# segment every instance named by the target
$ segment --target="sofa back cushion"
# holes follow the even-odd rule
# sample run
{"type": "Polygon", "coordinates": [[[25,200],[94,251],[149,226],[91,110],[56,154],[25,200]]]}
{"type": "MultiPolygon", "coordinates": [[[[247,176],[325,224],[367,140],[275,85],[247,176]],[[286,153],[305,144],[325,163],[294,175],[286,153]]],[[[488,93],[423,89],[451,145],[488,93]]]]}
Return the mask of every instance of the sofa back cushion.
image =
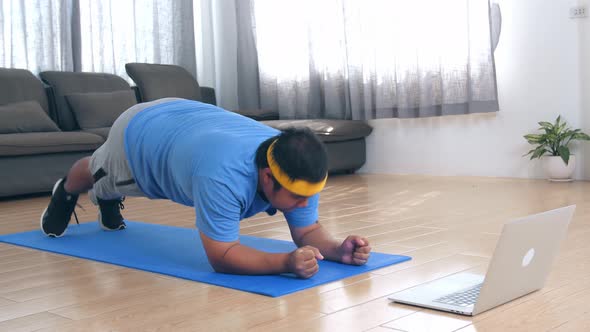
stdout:
{"type": "Polygon", "coordinates": [[[28,133],[35,132],[53,132],[60,131],[56,124],[53,122],[45,111],[37,101],[26,101],[24,102],[20,102],[8,104],[0,106],[0,134],[28,133]]]}
{"type": "Polygon", "coordinates": [[[137,85],[139,90],[142,102],[152,101],[158,99],[168,97],[175,97],[201,101],[202,98],[199,85],[196,79],[187,70],[182,67],[174,65],[151,64],[143,63],[128,63],[125,67],[127,73],[137,85]]]}
{"type": "Polygon", "coordinates": [[[17,102],[28,101],[36,101],[46,114],[51,114],[50,111],[48,99],[42,82],[29,71],[24,69],[0,68],[0,105],[8,104],[17,102]]]}
{"type": "Polygon", "coordinates": [[[137,103],[134,91],[132,89],[111,92],[77,93],[66,95],[66,99],[75,117],[77,122],[81,129],[92,129],[97,128],[110,127],[121,113],[137,103]]]}
{"type": "Polygon", "coordinates": [[[81,129],[67,101],[65,96],[80,93],[112,92],[117,91],[131,91],[130,85],[123,79],[117,75],[100,73],[64,72],[52,71],[40,72],[41,79],[53,87],[56,106],[58,124],[61,129],[69,131],[81,129]]]}

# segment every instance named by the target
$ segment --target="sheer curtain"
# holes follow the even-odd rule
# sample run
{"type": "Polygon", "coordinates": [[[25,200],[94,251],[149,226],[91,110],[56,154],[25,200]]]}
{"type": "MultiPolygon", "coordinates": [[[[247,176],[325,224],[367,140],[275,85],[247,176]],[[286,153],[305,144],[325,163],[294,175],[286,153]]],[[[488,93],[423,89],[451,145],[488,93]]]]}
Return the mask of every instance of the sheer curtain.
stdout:
{"type": "Polygon", "coordinates": [[[128,78],[124,66],[127,62],[144,62],[180,65],[196,76],[195,47],[192,0],[159,0],[155,1],[135,0],[116,1],[112,0],[93,1],[89,0],[3,0],[0,4],[0,66],[12,68],[24,68],[36,73],[46,70],[103,72],[112,73],[128,78]]]}
{"type": "Polygon", "coordinates": [[[494,111],[498,109],[494,67],[492,35],[498,31],[491,25],[489,0],[324,0],[320,1],[306,0],[122,0],[2,0],[0,7],[0,66],[29,69],[35,73],[44,70],[70,70],[114,73],[128,79],[123,66],[129,62],[169,63],[182,66],[197,77],[202,85],[215,87],[220,105],[229,109],[263,108],[279,110],[281,118],[317,118],[368,119],[388,117],[417,117],[494,111]]]}
{"type": "Polygon", "coordinates": [[[130,0],[121,1],[117,0],[103,0],[99,1],[85,0],[79,0],[79,39],[80,65],[82,71],[101,72],[113,73],[127,78],[124,65],[129,62],[142,62],[180,65],[196,76],[196,70],[192,0],[164,0],[152,1],[130,0]]]}
{"type": "Polygon", "coordinates": [[[0,66],[10,68],[25,68],[35,73],[45,70],[73,70],[73,62],[71,45],[72,41],[70,24],[72,15],[72,0],[3,0],[0,4],[0,66]]]}
{"type": "Polygon", "coordinates": [[[263,108],[278,109],[282,118],[316,118],[369,119],[389,117],[418,117],[498,111],[490,21],[490,3],[486,0],[412,0],[402,1],[380,0],[326,0],[322,1],[304,0],[290,1],[254,0],[251,8],[254,19],[260,84],[260,103],[263,108]]]}
{"type": "Polygon", "coordinates": [[[258,62],[254,37],[250,0],[226,0],[222,1],[210,0],[194,0],[194,7],[197,73],[200,85],[215,87],[219,105],[227,109],[254,109],[260,107],[258,83],[258,62]]]}

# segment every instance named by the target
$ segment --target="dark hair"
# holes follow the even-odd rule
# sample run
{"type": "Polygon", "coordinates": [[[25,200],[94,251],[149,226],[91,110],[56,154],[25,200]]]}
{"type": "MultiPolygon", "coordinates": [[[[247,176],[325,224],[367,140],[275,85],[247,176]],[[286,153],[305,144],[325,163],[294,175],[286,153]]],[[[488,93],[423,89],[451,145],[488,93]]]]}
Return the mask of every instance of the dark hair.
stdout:
{"type": "MultiPolygon", "coordinates": [[[[256,164],[258,168],[268,168],[267,151],[270,145],[276,140],[273,151],[273,156],[278,165],[287,175],[292,180],[300,179],[315,183],[324,179],[328,170],[327,152],[325,146],[309,128],[296,128],[292,127],[283,130],[278,136],[272,137],[263,142],[258,148],[256,154],[256,164]]],[[[276,191],[281,187],[277,180],[273,178],[275,183],[274,187],[276,191]]]]}

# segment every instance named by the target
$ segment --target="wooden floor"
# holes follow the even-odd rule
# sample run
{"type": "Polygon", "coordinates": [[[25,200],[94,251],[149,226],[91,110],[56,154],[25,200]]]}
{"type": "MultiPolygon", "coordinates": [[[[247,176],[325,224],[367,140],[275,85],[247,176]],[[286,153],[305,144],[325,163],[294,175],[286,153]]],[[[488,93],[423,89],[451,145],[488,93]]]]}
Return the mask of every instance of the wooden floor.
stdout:
{"type": "MultiPolygon", "coordinates": [[[[243,331],[436,331],[590,331],[590,182],[556,183],[540,180],[372,175],[347,175],[331,177],[321,199],[320,222],[340,239],[353,232],[368,237],[375,251],[410,255],[414,260],[348,279],[277,298],[272,298],[120,267],[8,245],[0,243],[0,331],[109,331],[243,331]],[[397,291],[463,270],[484,271],[504,223],[512,218],[563,206],[577,203],[577,209],[567,237],[545,287],[539,291],[472,318],[464,317],[389,303],[386,296],[397,291]]],[[[168,202],[129,198],[123,213],[129,219],[194,228],[194,210],[168,202]]],[[[40,214],[47,204],[49,196],[0,201],[0,234],[37,229],[40,214]]],[[[289,240],[287,225],[278,214],[272,217],[258,215],[242,222],[242,234],[289,240]]],[[[83,196],[79,201],[86,210],[77,209],[79,217],[85,221],[96,220],[96,208],[83,196]]]]}

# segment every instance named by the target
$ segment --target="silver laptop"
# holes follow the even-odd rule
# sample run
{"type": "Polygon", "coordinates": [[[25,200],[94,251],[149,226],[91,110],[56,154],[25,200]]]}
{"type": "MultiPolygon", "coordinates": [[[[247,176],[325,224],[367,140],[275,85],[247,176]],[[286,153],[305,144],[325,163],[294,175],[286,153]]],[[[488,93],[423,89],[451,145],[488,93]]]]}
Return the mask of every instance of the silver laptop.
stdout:
{"type": "Polygon", "coordinates": [[[566,235],[568,226],[577,206],[573,205],[521,218],[505,224],[485,276],[466,272],[455,274],[390,295],[389,299],[396,302],[472,316],[542,288],[558,251],[560,244],[566,235]]]}

